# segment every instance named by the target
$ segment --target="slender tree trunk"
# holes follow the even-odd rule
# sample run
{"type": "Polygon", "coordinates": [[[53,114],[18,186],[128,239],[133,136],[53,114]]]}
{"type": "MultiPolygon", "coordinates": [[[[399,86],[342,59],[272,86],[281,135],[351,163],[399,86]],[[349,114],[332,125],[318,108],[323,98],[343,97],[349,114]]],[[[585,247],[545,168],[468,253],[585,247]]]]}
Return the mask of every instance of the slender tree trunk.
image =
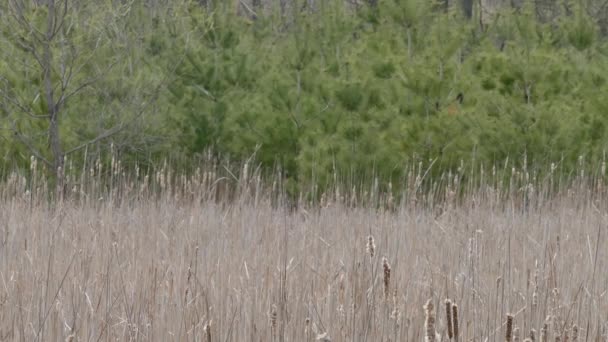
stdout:
{"type": "Polygon", "coordinates": [[[52,80],[52,65],[53,57],[51,49],[51,44],[54,37],[56,26],[55,20],[56,16],[55,0],[48,0],[48,8],[47,27],[43,49],[43,74],[45,90],[45,94],[48,110],[49,121],[48,134],[50,148],[52,156],[53,172],[56,177],[58,189],[62,187],[63,183],[63,170],[64,154],[61,145],[59,127],[59,103],[55,103],[55,98],[52,80]]]}
{"type": "Polygon", "coordinates": [[[473,10],[473,0],[462,0],[462,6],[464,14],[467,19],[471,19],[472,18],[473,10]]]}

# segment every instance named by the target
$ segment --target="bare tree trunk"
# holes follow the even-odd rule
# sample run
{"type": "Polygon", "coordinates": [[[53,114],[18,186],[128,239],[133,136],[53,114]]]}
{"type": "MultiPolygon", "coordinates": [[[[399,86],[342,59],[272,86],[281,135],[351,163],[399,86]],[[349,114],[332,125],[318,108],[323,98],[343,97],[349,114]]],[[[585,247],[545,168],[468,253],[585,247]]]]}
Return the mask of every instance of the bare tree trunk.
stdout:
{"type": "Polygon", "coordinates": [[[467,19],[471,19],[473,14],[473,0],[462,0],[462,7],[464,14],[467,19]]]}
{"type": "Polygon", "coordinates": [[[48,8],[47,27],[43,49],[43,74],[45,90],[45,95],[48,108],[49,126],[48,131],[49,143],[53,160],[53,171],[56,178],[58,188],[62,186],[63,181],[62,173],[64,157],[60,141],[59,122],[59,104],[55,100],[52,79],[52,65],[53,57],[51,49],[51,44],[55,34],[56,26],[56,15],[55,0],[48,0],[48,8]]]}

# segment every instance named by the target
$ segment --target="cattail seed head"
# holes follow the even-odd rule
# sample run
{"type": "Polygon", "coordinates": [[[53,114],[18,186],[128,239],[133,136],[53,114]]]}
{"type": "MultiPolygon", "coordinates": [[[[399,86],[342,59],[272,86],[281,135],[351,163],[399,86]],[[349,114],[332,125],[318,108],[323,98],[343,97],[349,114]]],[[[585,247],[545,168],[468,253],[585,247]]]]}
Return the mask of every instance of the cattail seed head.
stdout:
{"type": "Polygon", "coordinates": [[[368,238],[366,249],[371,258],[373,258],[375,254],[375,248],[376,248],[374,239],[372,235],[371,234],[368,238]]]}
{"type": "Polygon", "coordinates": [[[384,290],[384,294],[385,300],[388,300],[390,295],[390,285],[391,267],[386,257],[383,257],[383,271],[384,276],[383,278],[384,290]]]}
{"type": "Polygon", "coordinates": [[[506,342],[512,342],[513,332],[513,317],[511,314],[507,314],[507,319],[506,334],[505,336],[506,342]]]}
{"type": "Polygon", "coordinates": [[[424,306],[425,314],[425,342],[436,342],[435,319],[433,311],[434,307],[431,299],[430,298],[424,306]]]}
{"type": "Polygon", "coordinates": [[[445,302],[446,316],[447,326],[448,338],[451,340],[453,337],[452,315],[452,304],[450,300],[446,298],[445,302]]]}
{"type": "Polygon", "coordinates": [[[535,329],[531,329],[530,332],[529,339],[533,342],[537,341],[536,340],[536,331],[535,329]]]}
{"type": "Polygon", "coordinates": [[[458,307],[455,303],[452,306],[452,318],[453,334],[455,341],[458,341],[459,335],[459,326],[458,311],[458,307]]]}

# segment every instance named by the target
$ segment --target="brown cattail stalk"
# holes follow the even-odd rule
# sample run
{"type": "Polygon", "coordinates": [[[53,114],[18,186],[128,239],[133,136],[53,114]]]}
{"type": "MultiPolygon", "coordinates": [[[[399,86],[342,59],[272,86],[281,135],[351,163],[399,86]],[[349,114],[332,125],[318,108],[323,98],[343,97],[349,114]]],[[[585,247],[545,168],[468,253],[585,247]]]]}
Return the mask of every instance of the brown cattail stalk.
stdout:
{"type": "Polygon", "coordinates": [[[459,338],[459,329],[458,310],[458,306],[455,304],[453,304],[452,309],[452,317],[453,333],[455,342],[458,342],[459,338]]]}
{"type": "Polygon", "coordinates": [[[513,317],[511,314],[507,314],[507,321],[506,334],[505,336],[506,342],[512,342],[513,326],[513,317]]]}
{"type": "Polygon", "coordinates": [[[390,294],[390,285],[391,267],[386,257],[383,257],[383,270],[384,275],[383,279],[384,287],[384,299],[388,301],[390,294]]]}
{"type": "Polygon", "coordinates": [[[430,298],[424,306],[425,314],[425,342],[435,342],[436,338],[435,323],[435,319],[433,311],[434,307],[430,298]]]}
{"type": "Polygon", "coordinates": [[[450,300],[446,298],[445,302],[446,314],[448,337],[451,340],[453,338],[453,334],[452,315],[452,304],[450,300]]]}

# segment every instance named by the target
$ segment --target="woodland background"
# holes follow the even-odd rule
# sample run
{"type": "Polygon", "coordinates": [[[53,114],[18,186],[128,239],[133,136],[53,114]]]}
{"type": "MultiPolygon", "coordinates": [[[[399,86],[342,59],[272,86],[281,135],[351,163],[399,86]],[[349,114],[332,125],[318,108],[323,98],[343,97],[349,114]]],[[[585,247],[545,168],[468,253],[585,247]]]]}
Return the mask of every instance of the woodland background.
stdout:
{"type": "Polygon", "coordinates": [[[398,184],[404,179],[404,165],[430,165],[428,173],[442,174],[469,165],[472,169],[521,167],[534,170],[563,170],[565,176],[583,164],[597,166],[604,162],[607,143],[608,0],[520,1],[335,0],[133,1],[6,0],[0,6],[0,166],[4,171],[27,170],[34,159],[44,166],[49,175],[64,176],[67,161],[84,167],[96,161],[107,164],[116,155],[124,168],[170,166],[187,171],[200,160],[255,161],[262,171],[280,175],[293,192],[304,184],[365,183],[374,179],[382,184],[398,184]]]}

